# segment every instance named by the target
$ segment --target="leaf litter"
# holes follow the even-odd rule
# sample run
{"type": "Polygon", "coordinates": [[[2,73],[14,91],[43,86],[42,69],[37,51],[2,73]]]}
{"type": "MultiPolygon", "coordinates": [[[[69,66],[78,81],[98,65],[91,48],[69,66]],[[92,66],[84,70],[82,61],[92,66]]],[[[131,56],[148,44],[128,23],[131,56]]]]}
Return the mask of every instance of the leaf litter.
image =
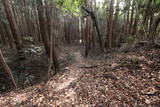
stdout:
{"type": "Polygon", "coordinates": [[[93,107],[130,106],[143,106],[141,107],[150,106],[156,107],[160,106],[160,54],[160,50],[155,48],[147,48],[145,47],[139,48],[135,51],[131,51],[126,53],[120,52],[111,52],[107,54],[99,56],[92,56],[87,58],[82,55],[83,51],[81,47],[64,47],[60,59],[62,67],[62,72],[57,73],[56,75],[52,77],[46,82],[42,82],[25,88],[20,90],[15,90],[5,94],[0,94],[0,105],[3,107],[21,106],[28,107],[32,106],[45,107],[54,107],[56,106],[69,107],[73,106],[78,107],[93,107]]]}

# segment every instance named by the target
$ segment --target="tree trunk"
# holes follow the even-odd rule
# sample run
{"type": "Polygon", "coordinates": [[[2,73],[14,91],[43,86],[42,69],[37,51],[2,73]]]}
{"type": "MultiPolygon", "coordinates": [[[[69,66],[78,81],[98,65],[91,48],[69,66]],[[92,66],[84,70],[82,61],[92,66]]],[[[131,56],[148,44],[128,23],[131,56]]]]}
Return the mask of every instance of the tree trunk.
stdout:
{"type": "Polygon", "coordinates": [[[8,73],[11,78],[12,81],[14,86],[17,88],[17,85],[12,74],[11,70],[7,64],[3,56],[1,49],[0,50],[0,63],[2,66],[5,72],[8,73]]]}
{"type": "Polygon", "coordinates": [[[127,37],[129,33],[130,23],[130,0],[127,0],[127,8],[128,6],[127,10],[128,8],[127,13],[127,17],[126,30],[126,35],[127,37]]]}
{"type": "Polygon", "coordinates": [[[86,38],[85,37],[86,43],[85,56],[88,57],[89,49],[89,44],[90,40],[89,37],[90,39],[89,31],[90,33],[89,29],[90,31],[89,26],[90,26],[89,23],[89,18],[87,18],[86,21],[85,36],[86,38]]]}
{"type": "Polygon", "coordinates": [[[133,28],[132,35],[136,35],[137,34],[137,30],[138,20],[138,14],[136,13],[134,21],[133,28]]]}
{"type": "MultiPolygon", "coordinates": [[[[114,0],[112,0],[110,1],[110,10],[109,10],[109,28],[108,29],[109,31],[108,31],[108,39],[106,39],[105,45],[108,46],[108,48],[112,48],[112,37],[113,37],[113,14],[114,14],[114,0]],[[107,45],[107,44],[109,44],[107,45]]],[[[106,38],[107,38],[107,37],[106,38]]],[[[107,47],[106,48],[107,48],[107,47]]]]}
{"type": "Polygon", "coordinates": [[[129,28],[129,34],[132,34],[133,28],[133,22],[134,10],[135,10],[134,5],[134,1],[132,1],[132,7],[131,16],[129,28]]]}
{"type": "Polygon", "coordinates": [[[151,7],[150,9],[151,5],[151,4],[153,0],[148,0],[148,2],[145,12],[143,23],[145,30],[147,30],[147,26],[149,18],[149,17],[150,13],[149,15],[150,11],[151,7]]]}
{"type": "Polygon", "coordinates": [[[1,21],[1,18],[0,21],[0,30],[1,28],[0,33],[2,41],[2,42],[4,45],[8,45],[8,43],[6,42],[9,42],[5,39],[8,39],[6,37],[6,33],[3,25],[1,21]]]}
{"type": "Polygon", "coordinates": [[[0,32],[1,36],[3,36],[4,36],[6,40],[7,38],[11,49],[12,47],[13,49],[13,45],[12,41],[13,43],[12,39],[12,35],[9,34],[10,31],[9,30],[5,24],[3,23],[1,19],[0,20],[0,28],[1,28],[0,32]],[[2,34],[3,34],[3,35],[2,35],[2,34]]]}
{"type": "MultiPolygon", "coordinates": [[[[44,11],[43,4],[42,0],[37,0],[37,5],[38,3],[37,9],[38,7],[37,11],[38,10],[39,21],[41,34],[42,38],[45,48],[46,52],[48,56],[49,58],[50,56],[50,45],[53,45],[51,44],[50,44],[48,36],[47,27],[46,23],[45,22],[44,14],[45,12],[44,11]]],[[[53,46],[53,53],[52,51],[54,65],[56,70],[60,68],[59,67],[57,56],[54,48],[53,46]]]]}
{"type": "Polygon", "coordinates": [[[94,13],[92,12],[94,11],[90,11],[86,9],[86,8],[82,6],[82,9],[88,13],[90,15],[95,27],[98,37],[99,45],[101,49],[102,53],[104,51],[103,47],[102,42],[100,31],[98,24],[98,22],[94,13]]]}
{"type": "Polygon", "coordinates": [[[113,29],[114,27],[113,32],[113,40],[112,38],[113,42],[113,45],[116,46],[118,45],[117,41],[118,43],[120,36],[119,38],[120,34],[119,29],[117,25],[118,25],[119,17],[118,19],[119,13],[119,11],[120,7],[119,9],[120,0],[117,0],[116,9],[114,20],[113,29]]]}
{"type": "Polygon", "coordinates": [[[21,42],[20,38],[17,26],[14,18],[11,6],[9,2],[9,0],[2,0],[4,7],[7,17],[7,18],[9,22],[10,27],[15,41],[16,47],[17,50],[20,57],[21,58],[25,59],[23,58],[25,58],[25,53],[24,55],[22,40],[21,42]]]}

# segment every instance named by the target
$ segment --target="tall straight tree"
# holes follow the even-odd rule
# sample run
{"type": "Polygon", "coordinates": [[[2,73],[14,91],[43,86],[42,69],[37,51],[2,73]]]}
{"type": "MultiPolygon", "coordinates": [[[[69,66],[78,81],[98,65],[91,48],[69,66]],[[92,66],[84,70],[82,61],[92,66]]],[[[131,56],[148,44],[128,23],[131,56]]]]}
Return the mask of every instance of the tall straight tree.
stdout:
{"type": "Polygon", "coordinates": [[[109,17],[108,26],[109,27],[108,30],[108,36],[107,34],[108,38],[106,38],[106,41],[105,46],[109,46],[108,47],[108,48],[112,48],[112,43],[113,29],[113,21],[114,7],[114,0],[111,0],[110,3],[109,17]],[[107,45],[107,44],[108,44],[109,45],[107,45]]]}
{"type": "Polygon", "coordinates": [[[6,62],[6,61],[3,56],[1,49],[0,50],[0,64],[6,73],[8,73],[11,78],[12,81],[14,86],[17,88],[17,85],[15,81],[12,73],[11,70],[6,62]]]}
{"type": "Polygon", "coordinates": [[[127,12],[126,10],[127,17],[125,18],[127,18],[126,21],[127,21],[126,26],[126,32],[125,32],[127,36],[129,34],[129,30],[130,22],[130,6],[131,2],[130,4],[131,0],[127,0],[126,3],[127,12]]]}
{"type": "Polygon", "coordinates": [[[15,41],[16,47],[17,50],[21,58],[23,57],[24,59],[25,57],[23,50],[23,45],[19,35],[18,28],[15,21],[13,13],[9,0],[2,0],[4,7],[7,17],[11,30],[15,41]]]}
{"type": "Polygon", "coordinates": [[[6,45],[7,45],[8,40],[7,42],[5,35],[6,37],[6,33],[1,20],[0,18],[0,30],[1,28],[0,33],[2,41],[3,44],[6,45]]]}
{"type": "Polygon", "coordinates": [[[134,8],[135,10],[134,4],[135,4],[133,0],[132,2],[132,6],[131,15],[129,28],[129,33],[132,34],[133,28],[134,15],[134,8]]]}
{"type": "Polygon", "coordinates": [[[114,17],[114,21],[113,28],[114,26],[113,33],[113,39],[111,39],[116,41],[113,41],[114,45],[114,46],[118,46],[119,44],[120,39],[121,37],[121,33],[118,31],[120,31],[118,26],[117,26],[119,23],[119,16],[118,18],[120,10],[120,5],[119,7],[120,3],[120,0],[117,0],[115,13],[114,17]]]}
{"type": "MultiPolygon", "coordinates": [[[[46,52],[49,58],[50,56],[51,58],[50,53],[50,46],[54,44],[50,44],[49,39],[47,28],[47,24],[45,23],[45,19],[44,15],[45,13],[43,5],[43,1],[41,0],[37,0],[37,3],[38,7],[37,5],[38,15],[39,21],[41,34],[42,38],[45,48],[46,52]]],[[[57,56],[53,45],[52,53],[52,57],[56,71],[59,67],[57,56]]],[[[48,32],[51,34],[53,33],[48,32]]],[[[49,22],[51,22],[50,20],[49,22]]]]}

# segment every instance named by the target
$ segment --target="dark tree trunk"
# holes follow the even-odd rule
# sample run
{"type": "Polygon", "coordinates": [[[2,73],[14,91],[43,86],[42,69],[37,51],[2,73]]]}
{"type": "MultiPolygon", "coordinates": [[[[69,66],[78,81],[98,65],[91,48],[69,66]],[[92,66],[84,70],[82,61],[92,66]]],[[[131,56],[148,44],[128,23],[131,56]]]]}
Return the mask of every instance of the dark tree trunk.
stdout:
{"type": "Polygon", "coordinates": [[[7,18],[9,22],[10,27],[15,41],[17,51],[18,51],[20,58],[23,58],[24,60],[25,56],[23,49],[23,45],[19,35],[18,29],[14,18],[11,6],[9,2],[9,0],[2,0],[4,7],[7,17],[7,18]]]}
{"type": "Polygon", "coordinates": [[[12,72],[5,60],[2,53],[1,48],[0,50],[0,63],[6,73],[8,73],[11,78],[12,81],[14,86],[17,88],[17,85],[12,74],[12,72]]]}
{"type": "Polygon", "coordinates": [[[134,17],[133,19],[134,13],[134,9],[135,11],[134,5],[134,1],[132,1],[132,7],[131,16],[129,28],[129,34],[132,34],[133,28],[133,21],[134,17]]]}
{"type": "MultiPolygon", "coordinates": [[[[109,17],[109,22],[108,35],[108,39],[106,36],[107,39],[105,43],[105,45],[109,47],[108,48],[112,48],[112,44],[113,30],[113,21],[114,7],[114,0],[111,0],[110,3],[109,17]],[[108,44],[109,45],[107,45],[107,44],[108,44]]],[[[106,47],[106,48],[107,48],[107,47],[106,47]]]]}
{"type": "MultiPolygon", "coordinates": [[[[53,44],[50,44],[48,36],[47,27],[46,23],[45,22],[44,12],[45,13],[44,11],[43,4],[42,0],[37,0],[38,8],[37,6],[38,10],[38,14],[39,18],[40,29],[42,38],[45,48],[46,52],[49,58],[50,56],[50,46],[53,44]]],[[[60,68],[59,67],[57,56],[54,48],[54,46],[52,50],[54,51],[52,53],[54,65],[56,70],[60,68]]]]}
{"type": "Polygon", "coordinates": [[[103,53],[104,49],[103,48],[101,36],[98,24],[97,20],[94,13],[91,11],[90,11],[84,7],[82,5],[82,9],[85,11],[90,15],[96,29],[98,37],[99,44],[102,51],[103,53]]]}

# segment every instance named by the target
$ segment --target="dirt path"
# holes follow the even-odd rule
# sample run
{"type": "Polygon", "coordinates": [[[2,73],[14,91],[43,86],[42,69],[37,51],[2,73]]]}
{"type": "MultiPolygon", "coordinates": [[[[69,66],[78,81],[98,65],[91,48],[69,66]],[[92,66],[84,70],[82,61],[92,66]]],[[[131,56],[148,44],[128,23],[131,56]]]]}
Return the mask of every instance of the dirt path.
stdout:
{"type": "Polygon", "coordinates": [[[53,103],[56,105],[62,105],[67,106],[67,104],[69,104],[68,107],[71,104],[75,105],[76,101],[76,99],[78,96],[75,91],[76,87],[77,85],[78,87],[78,83],[84,74],[83,68],[82,70],[80,67],[80,66],[85,65],[87,64],[86,60],[83,57],[80,52],[81,51],[74,51],[73,55],[75,62],[71,65],[66,67],[66,69],[68,72],[61,76],[59,80],[58,81],[58,82],[55,81],[51,82],[47,82],[50,83],[46,86],[50,86],[47,88],[50,88],[53,93],[56,93],[56,97],[57,95],[59,100],[58,100],[53,103]]]}
{"type": "MultiPolygon", "coordinates": [[[[70,65],[65,67],[65,72],[62,74],[58,74],[45,84],[43,83],[34,87],[31,87],[26,89],[19,92],[12,92],[8,95],[0,98],[0,105],[19,105],[23,104],[32,105],[36,105],[40,106],[42,102],[43,104],[41,105],[43,105],[45,101],[52,103],[50,105],[48,102],[47,106],[60,105],[67,106],[67,104],[72,105],[72,104],[75,105],[76,101],[76,99],[78,96],[75,91],[75,90],[78,85],[78,83],[84,74],[84,70],[79,67],[87,64],[87,63],[86,59],[82,56],[79,50],[73,50],[73,54],[72,52],[74,63],[70,65]],[[38,92],[40,93],[37,93],[38,92]]],[[[79,103],[78,100],[77,102],[79,103]]]]}
{"type": "MultiPolygon", "coordinates": [[[[158,107],[160,103],[160,81],[160,62],[154,62],[151,58],[155,57],[157,60],[159,51],[154,49],[145,52],[149,54],[145,56],[143,55],[144,49],[140,53],[135,52],[121,53],[112,52],[102,57],[96,56],[92,58],[86,58],[81,55],[80,47],[71,47],[62,53],[66,53],[70,55],[73,62],[66,65],[62,72],[59,73],[52,78],[46,83],[41,83],[37,85],[23,89],[25,90],[14,91],[0,97],[0,107],[24,106],[33,107],[31,106],[40,107],[52,107],[56,106],[67,107],[115,107],[124,106],[124,107],[128,106],[132,107],[133,106],[141,106],[146,107],[149,105],[152,107],[158,107]],[[152,57],[149,57],[151,52],[152,57]]],[[[66,55],[61,55],[63,60],[69,57],[66,55]]],[[[68,63],[68,59],[63,63],[68,63]]]]}

